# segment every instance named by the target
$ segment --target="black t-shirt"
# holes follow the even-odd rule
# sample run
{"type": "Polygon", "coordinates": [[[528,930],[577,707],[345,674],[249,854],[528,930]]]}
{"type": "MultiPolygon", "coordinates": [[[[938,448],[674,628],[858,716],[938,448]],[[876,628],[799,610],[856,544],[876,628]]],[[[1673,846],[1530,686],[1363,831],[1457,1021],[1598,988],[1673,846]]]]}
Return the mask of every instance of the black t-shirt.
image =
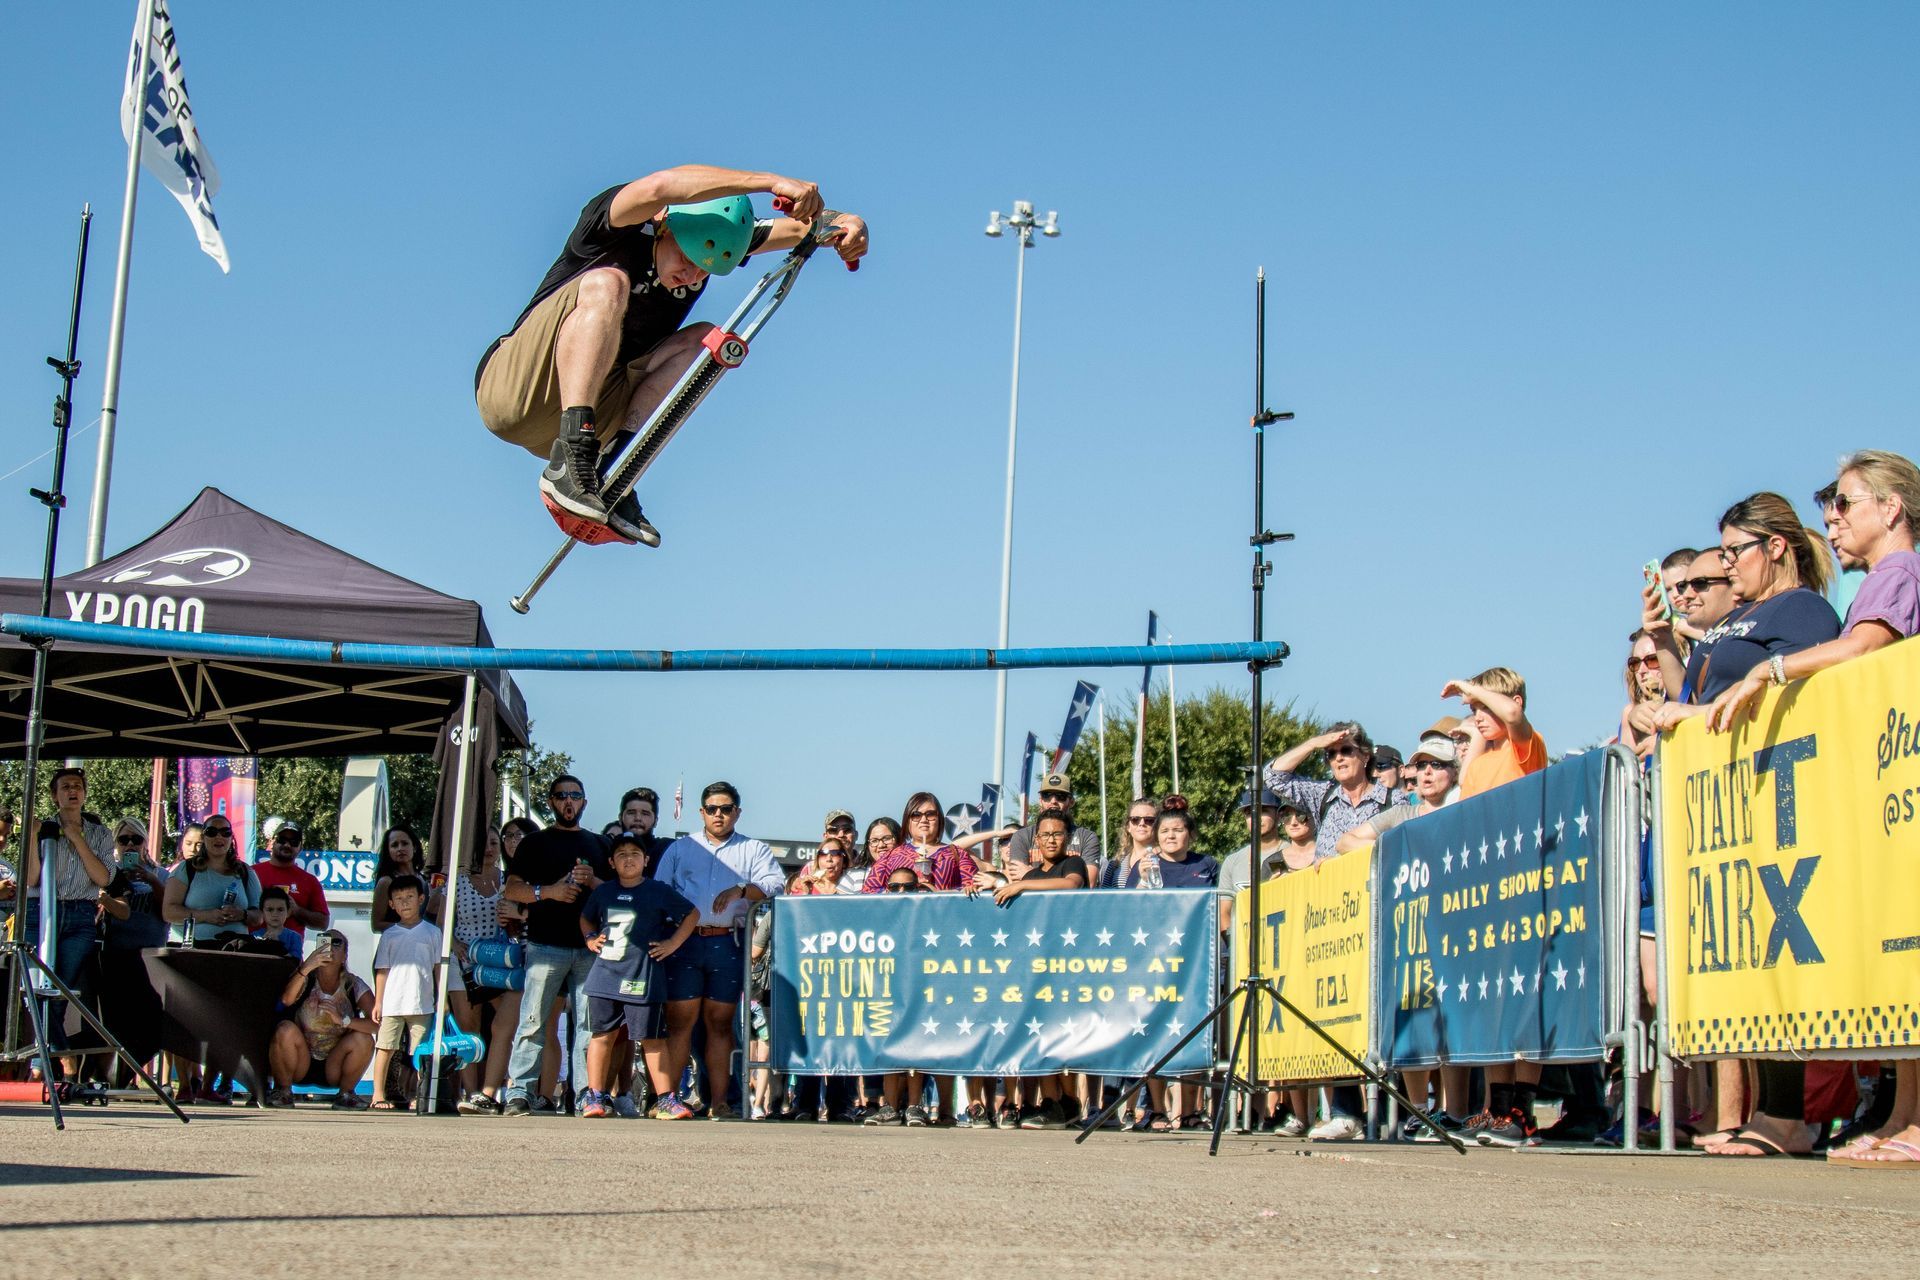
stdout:
{"type": "MultiPolygon", "coordinates": [[[[525,836],[506,865],[506,872],[533,886],[551,885],[568,875],[579,860],[586,859],[597,879],[612,880],[608,841],[597,833],[579,828],[548,827],[525,836]]],[[[585,946],[579,923],[585,892],[573,904],[549,898],[529,905],[526,930],[526,941],[541,945],[579,949],[585,946]]]]}
{"type": "Polygon", "coordinates": [[[1062,878],[1070,874],[1078,874],[1082,880],[1082,888],[1092,883],[1085,860],[1076,854],[1067,853],[1050,868],[1045,867],[1037,857],[1030,865],[1029,878],[1044,879],[1053,879],[1062,878]]]}
{"type": "MultiPolygon", "coordinates": [[[[704,279],[690,286],[670,290],[661,286],[654,265],[654,221],[622,228],[610,225],[610,208],[615,197],[626,183],[605,189],[586,204],[563,249],[512,328],[516,330],[535,306],[573,279],[593,268],[616,266],[627,274],[631,287],[615,362],[622,365],[646,353],[680,328],[706,285],[704,279]]],[[[763,243],[771,225],[759,222],[754,229],[749,251],[763,243]]],[[[496,339],[483,356],[476,374],[476,388],[480,372],[502,339],[496,339]]]]}
{"type": "Polygon", "coordinates": [[[1740,606],[1715,630],[1721,632],[1699,677],[1698,702],[1705,703],[1713,700],[1775,654],[1789,655],[1836,638],[1841,630],[1838,616],[1824,597],[1806,588],[1797,588],[1751,605],[1740,606]]]}

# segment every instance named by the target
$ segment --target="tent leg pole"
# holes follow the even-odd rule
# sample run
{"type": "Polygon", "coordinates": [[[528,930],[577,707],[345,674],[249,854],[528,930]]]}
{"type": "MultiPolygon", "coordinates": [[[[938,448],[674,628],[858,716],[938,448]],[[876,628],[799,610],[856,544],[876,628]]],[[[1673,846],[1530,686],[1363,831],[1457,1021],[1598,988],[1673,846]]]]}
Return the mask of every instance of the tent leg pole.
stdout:
{"type": "Polygon", "coordinates": [[[467,843],[465,827],[467,781],[473,735],[477,686],[477,674],[469,671],[465,680],[460,740],[456,759],[455,810],[449,839],[450,849],[436,851],[449,879],[445,899],[441,958],[427,1087],[425,1115],[437,1113],[439,1072],[442,1055],[451,973],[451,949],[457,915],[458,877],[462,873],[467,843]]]}

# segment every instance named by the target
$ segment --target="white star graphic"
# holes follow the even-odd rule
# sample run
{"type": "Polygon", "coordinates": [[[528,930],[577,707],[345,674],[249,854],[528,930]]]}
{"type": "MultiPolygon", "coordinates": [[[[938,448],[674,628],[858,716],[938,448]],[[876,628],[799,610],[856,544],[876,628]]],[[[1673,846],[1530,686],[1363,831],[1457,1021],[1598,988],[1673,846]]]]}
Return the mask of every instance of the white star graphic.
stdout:
{"type": "Polygon", "coordinates": [[[1443,867],[1446,872],[1451,873],[1453,866],[1453,856],[1450,849],[1445,854],[1443,861],[1443,867]]]}
{"type": "Polygon", "coordinates": [[[1467,1002],[1469,991],[1469,981],[1464,978],[1457,986],[1458,996],[1458,1002],[1463,1003],[1467,1002]]]}
{"type": "Polygon", "coordinates": [[[1031,1019],[1025,1025],[1030,1035],[1037,1037],[1043,1032],[1044,1026],[1037,1017],[1031,1019]]]}
{"type": "Polygon", "coordinates": [[[1488,851],[1490,846],[1483,840],[1479,847],[1480,858],[1479,860],[1482,865],[1486,864],[1488,860],[1488,851]]]}
{"type": "Polygon", "coordinates": [[[1135,1036],[1145,1036],[1147,1033],[1147,1025],[1145,1021],[1137,1019],[1134,1023],[1131,1030],[1131,1034],[1135,1036]]]}
{"type": "Polygon", "coordinates": [[[812,934],[802,934],[801,941],[803,954],[818,954],[818,939],[812,934]]]}
{"type": "Polygon", "coordinates": [[[1541,824],[1537,824],[1533,830],[1533,835],[1537,852],[1544,848],[1543,840],[1544,828],[1541,824]]]}
{"type": "Polygon", "coordinates": [[[1577,968],[1578,980],[1578,988],[1584,989],[1587,973],[1583,958],[1578,964],[1577,968]]]}
{"type": "Polygon", "coordinates": [[[1088,1015],[1087,1030],[1088,1034],[1092,1035],[1104,1032],[1108,1021],[1103,1016],[1096,1013],[1088,1015]]]}
{"type": "Polygon", "coordinates": [[[1575,822],[1580,836],[1585,837],[1587,833],[1587,828],[1590,818],[1583,806],[1580,812],[1576,815],[1575,822]]]}
{"type": "Polygon", "coordinates": [[[1077,931],[1069,928],[1060,935],[1063,946],[1071,947],[1076,945],[1078,936],[1077,931]]]}
{"type": "Polygon", "coordinates": [[[1566,990],[1566,981],[1570,971],[1557,959],[1552,972],[1555,978],[1555,990],[1566,990]]]}
{"type": "Polygon", "coordinates": [[[1105,929],[1101,929],[1096,934],[1096,940],[1098,945],[1102,947],[1110,946],[1113,936],[1112,931],[1105,929]]]}
{"type": "Polygon", "coordinates": [[[1537,993],[1539,991],[1542,974],[1537,971],[1532,977],[1533,990],[1537,993]]]}
{"type": "Polygon", "coordinates": [[[957,1030],[960,1035],[970,1035],[974,1029],[974,1024],[968,1019],[963,1017],[957,1025],[957,1030]]]}
{"type": "Polygon", "coordinates": [[[1442,977],[1438,982],[1436,988],[1439,1000],[1444,1002],[1450,984],[1442,977]]]}
{"type": "Polygon", "coordinates": [[[1008,941],[1008,936],[1004,931],[996,930],[991,936],[995,947],[1004,947],[1008,941]]]}
{"type": "Polygon", "coordinates": [[[924,1033],[928,1035],[932,1035],[938,1032],[939,1022],[931,1016],[924,1020],[922,1024],[924,1033]]]}
{"type": "Polygon", "coordinates": [[[941,934],[929,928],[923,935],[923,940],[926,946],[930,948],[937,948],[941,934]]]}
{"type": "Polygon", "coordinates": [[[1503,832],[1497,839],[1495,845],[1498,859],[1504,859],[1506,855],[1507,842],[1503,832]]]}
{"type": "Polygon", "coordinates": [[[1084,691],[1077,691],[1075,698],[1071,701],[1069,720],[1084,720],[1091,708],[1091,701],[1086,695],[1084,691]]]}
{"type": "Polygon", "coordinates": [[[1059,1029],[1064,1038],[1072,1038],[1076,1033],[1076,1024],[1074,1018],[1068,1017],[1062,1020],[1059,1029]]]}
{"type": "Polygon", "coordinates": [[[968,930],[962,930],[956,935],[958,943],[963,947],[971,947],[974,939],[974,934],[968,930]]]}
{"type": "Polygon", "coordinates": [[[1176,1017],[1169,1021],[1169,1033],[1176,1038],[1183,1034],[1185,1029],[1183,1021],[1180,1018],[1176,1017]]]}
{"type": "Polygon", "coordinates": [[[1184,937],[1184,930],[1177,928],[1171,928],[1165,932],[1169,945],[1177,947],[1181,945],[1184,937]]]}
{"type": "Polygon", "coordinates": [[[1518,856],[1524,852],[1524,833],[1521,828],[1517,827],[1513,839],[1513,847],[1515,855],[1518,856]]]}
{"type": "Polygon", "coordinates": [[[1513,994],[1524,994],[1524,976],[1516,966],[1513,970],[1509,979],[1513,994]]]}
{"type": "Polygon", "coordinates": [[[1003,1035],[1009,1029],[1009,1024],[1005,1023],[1002,1019],[996,1018],[990,1025],[996,1035],[1003,1035]]]}
{"type": "Polygon", "coordinates": [[[1557,845],[1563,839],[1566,823],[1564,815],[1558,815],[1554,827],[1557,845]]]}
{"type": "Polygon", "coordinates": [[[1150,935],[1144,929],[1136,928],[1132,933],[1132,938],[1135,945],[1140,946],[1146,946],[1150,935]]]}
{"type": "Polygon", "coordinates": [[[1478,996],[1479,1000],[1483,1001],[1488,997],[1489,979],[1483,972],[1478,982],[1478,996]]]}
{"type": "Polygon", "coordinates": [[[1044,934],[1038,929],[1033,929],[1028,932],[1026,936],[1028,943],[1030,947],[1036,947],[1040,946],[1044,938],[1044,934]]]}

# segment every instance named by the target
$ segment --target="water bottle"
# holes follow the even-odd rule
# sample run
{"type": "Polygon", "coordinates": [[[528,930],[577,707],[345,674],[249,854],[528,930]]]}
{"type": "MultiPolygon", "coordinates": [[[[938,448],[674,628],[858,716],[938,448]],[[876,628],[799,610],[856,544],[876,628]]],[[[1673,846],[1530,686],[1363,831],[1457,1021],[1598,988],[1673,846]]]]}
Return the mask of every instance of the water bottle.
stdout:
{"type": "Polygon", "coordinates": [[[1139,880],[1140,887],[1153,890],[1158,890],[1164,887],[1159,858],[1157,854],[1150,853],[1141,864],[1139,880]]]}
{"type": "Polygon", "coordinates": [[[230,884],[222,898],[222,908],[235,908],[239,902],[239,888],[237,884],[230,884]]]}

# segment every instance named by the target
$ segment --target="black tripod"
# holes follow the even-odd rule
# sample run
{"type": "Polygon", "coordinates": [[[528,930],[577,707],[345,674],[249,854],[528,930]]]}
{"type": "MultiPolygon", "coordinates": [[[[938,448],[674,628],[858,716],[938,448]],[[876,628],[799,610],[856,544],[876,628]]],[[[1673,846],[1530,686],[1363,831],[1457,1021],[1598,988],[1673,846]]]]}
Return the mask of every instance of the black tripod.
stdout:
{"type": "MultiPolygon", "coordinates": [[[[1217,1153],[1236,1089],[1251,1094],[1257,1085],[1238,1074],[1242,1048],[1246,1046],[1250,1063],[1256,1059],[1263,1000],[1269,1000],[1310,1029],[1352,1065],[1359,1074],[1393,1096],[1439,1138],[1464,1154],[1465,1146],[1395,1088],[1390,1080],[1344,1047],[1282,994],[1262,972],[1260,892],[1263,873],[1258,816],[1262,786],[1262,677],[1264,669],[1278,660],[1249,662],[1252,681],[1250,808],[1251,819],[1249,918],[1246,922],[1248,972],[1226,996],[1139,1078],[1123,1087],[1118,1097],[1089,1121],[1075,1142],[1082,1142],[1112,1115],[1146,1078],[1158,1076],[1168,1063],[1219,1016],[1239,1005],[1225,1077],[1216,1091],[1209,1155],[1217,1153]]],[[[1265,559],[1265,548],[1277,542],[1292,540],[1291,533],[1276,534],[1264,528],[1264,435],[1266,426],[1294,418],[1291,412],[1275,413],[1264,406],[1265,276],[1262,268],[1256,275],[1256,346],[1254,404],[1253,517],[1252,630],[1255,643],[1263,641],[1263,592],[1271,567],[1265,559]]]]}
{"type": "MultiPolygon", "coordinates": [[[[185,1124],[187,1117],[99,1020],[44,961],[31,940],[17,935],[24,931],[25,910],[16,910],[13,925],[15,936],[0,943],[0,961],[11,973],[0,1061],[38,1060],[56,1129],[65,1129],[41,1004],[54,993],[74,1007],[107,1048],[132,1067],[142,1082],[185,1124]],[[20,1011],[24,1007],[32,1034],[31,1044],[22,1041],[20,1011]]],[[[60,514],[65,504],[63,486],[74,381],[81,366],[76,353],[91,217],[90,208],[83,207],[65,360],[49,356],[48,362],[62,378],[62,390],[54,405],[55,449],[51,489],[29,492],[48,508],[48,521],[41,584],[41,617],[50,616],[60,514]]],[[[44,731],[50,641],[36,637],[32,691],[25,748],[22,832],[37,832],[32,812],[44,731]]],[[[50,839],[38,839],[40,882],[39,905],[43,932],[48,932],[58,911],[53,870],[59,843],[57,828],[50,839]]],[[[17,896],[24,902],[27,876],[21,875],[17,896]]]]}

